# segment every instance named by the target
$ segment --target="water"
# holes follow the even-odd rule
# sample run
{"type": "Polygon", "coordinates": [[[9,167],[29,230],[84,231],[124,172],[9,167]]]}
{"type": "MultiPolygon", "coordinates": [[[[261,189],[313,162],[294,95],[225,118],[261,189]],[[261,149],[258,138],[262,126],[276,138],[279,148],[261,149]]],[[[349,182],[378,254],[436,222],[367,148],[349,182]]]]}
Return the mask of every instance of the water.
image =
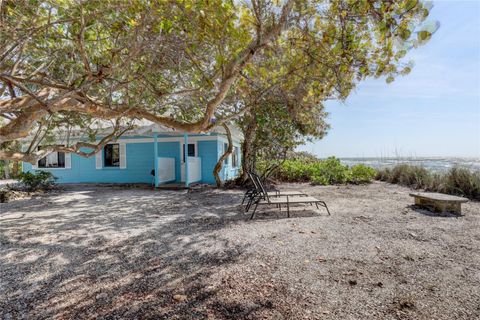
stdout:
{"type": "Polygon", "coordinates": [[[443,172],[453,167],[459,167],[468,169],[472,171],[480,171],[480,158],[471,158],[449,157],[445,158],[437,157],[416,157],[414,158],[402,157],[390,158],[340,158],[342,163],[351,166],[358,164],[364,164],[376,168],[384,168],[393,167],[399,164],[406,164],[423,167],[429,170],[437,172],[443,172]]]}

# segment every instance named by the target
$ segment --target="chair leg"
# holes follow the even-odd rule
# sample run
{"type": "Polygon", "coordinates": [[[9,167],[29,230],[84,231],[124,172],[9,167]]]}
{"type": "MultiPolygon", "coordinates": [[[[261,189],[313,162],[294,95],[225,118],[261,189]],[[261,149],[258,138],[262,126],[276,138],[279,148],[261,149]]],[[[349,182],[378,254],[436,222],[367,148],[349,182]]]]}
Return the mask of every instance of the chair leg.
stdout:
{"type": "Polygon", "coordinates": [[[252,220],[254,216],[258,206],[258,200],[255,205],[254,211],[253,211],[251,216],[250,219],[251,220],[252,220]]]}
{"type": "Polygon", "coordinates": [[[323,203],[323,205],[326,209],[329,216],[331,215],[329,210],[325,202],[322,201],[321,203],[323,203]]]}
{"type": "Polygon", "coordinates": [[[245,210],[245,212],[248,212],[253,202],[254,198],[252,197],[251,196],[247,203],[245,210]]]}
{"type": "Polygon", "coordinates": [[[290,218],[289,203],[287,203],[287,217],[290,218]]]}
{"type": "Polygon", "coordinates": [[[241,205],[243,205],[247,197],[247,193],[249,192],[245,193],[245,194],[241,203],[241,205]]]}
{"type": "Polygon", "coordinates": [[[249,190],[246,191],[241,204],[243,205],[246,199],[251,197],[254,193],[253,191],[249,190]]]}
{"type": "Polygon", "coordinates": [[[318,210],[319,208],[318,203],[316,202],[315,204],[317,208],[318,210]]]}

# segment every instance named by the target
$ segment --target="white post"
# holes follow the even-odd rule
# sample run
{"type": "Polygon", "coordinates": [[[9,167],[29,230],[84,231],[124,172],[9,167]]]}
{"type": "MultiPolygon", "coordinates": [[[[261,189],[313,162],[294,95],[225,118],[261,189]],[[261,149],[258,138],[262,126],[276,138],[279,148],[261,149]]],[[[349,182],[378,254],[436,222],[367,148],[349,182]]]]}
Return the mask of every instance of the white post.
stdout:
{"type": "Polygon", "coordinates": [[[188,135],[186,132],[184,135],[184,147],[185,165],[185,187],[188,187],[189,185],[189,173],[188,148],[188,135]]]}
{"type": "Polygon", "coordinates": [[[159,173],[158,162],[158,134],[156,133],[154,133],[154,173],[155,173],[154,177],[154,181],[155,187],[158,187],[159,183],[158,178],[159,173]]]}

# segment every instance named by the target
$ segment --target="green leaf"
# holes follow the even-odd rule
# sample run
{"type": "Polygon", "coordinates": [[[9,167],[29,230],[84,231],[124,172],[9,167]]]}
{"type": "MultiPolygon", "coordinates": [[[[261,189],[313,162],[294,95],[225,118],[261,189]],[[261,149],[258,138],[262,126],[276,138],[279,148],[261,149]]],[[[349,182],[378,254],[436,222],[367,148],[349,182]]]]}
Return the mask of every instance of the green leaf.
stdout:
{"type": "Polygon", "coordinates": [[[423,30],[418,32],[417,36],[420,41],[425,41],[431,38],[431,33],[427,31],[423,30]]]}

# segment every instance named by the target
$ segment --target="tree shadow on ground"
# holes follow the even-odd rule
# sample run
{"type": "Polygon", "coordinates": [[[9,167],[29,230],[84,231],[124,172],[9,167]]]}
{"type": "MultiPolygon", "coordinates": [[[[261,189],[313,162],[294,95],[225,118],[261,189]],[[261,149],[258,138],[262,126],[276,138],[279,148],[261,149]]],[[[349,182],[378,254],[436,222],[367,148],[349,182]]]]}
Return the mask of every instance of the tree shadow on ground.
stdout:
{"type": "Polygon", "coordinates": [[[218,236],[216,231],[246,218],[241,209],[236,206],[241,200],[241,193],[194,193],[139,190],[135,192],[128,190],[111,190],[98,188],[83,190],[70,190],[51,197],[41,198],[2,208],[3,212],[0,216],[0,267],[1,271],[0,318],[126,318],[189,319],[230,317],[239,309],[244,314],[269,306],[259,302],[252,310],[250,301],[225,302],[217,295],[220,288],[209,282],[209,277],[222,267],[242,260],[245,247],[218,236]]]}

